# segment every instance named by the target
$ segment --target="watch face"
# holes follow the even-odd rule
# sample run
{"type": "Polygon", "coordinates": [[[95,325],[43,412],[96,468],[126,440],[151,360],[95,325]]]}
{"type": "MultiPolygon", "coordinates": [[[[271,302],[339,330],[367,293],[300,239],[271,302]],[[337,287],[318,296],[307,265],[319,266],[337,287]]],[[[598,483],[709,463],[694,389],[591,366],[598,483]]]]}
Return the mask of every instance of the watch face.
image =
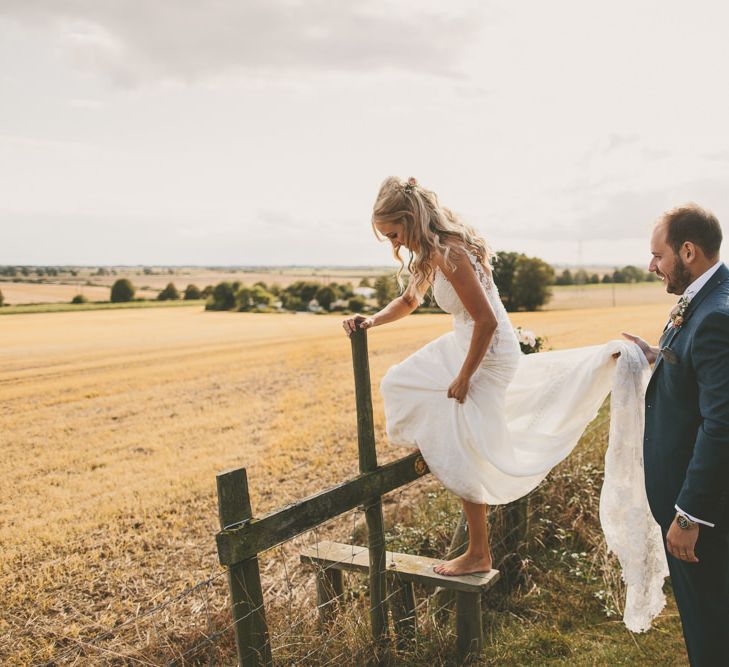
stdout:
{"type": "Polygon", "coordinates": [[[680,528],[684,529],[688,528],[688,523],[686,517],[679,515],[677,518],[677,522],[680,528]]]}

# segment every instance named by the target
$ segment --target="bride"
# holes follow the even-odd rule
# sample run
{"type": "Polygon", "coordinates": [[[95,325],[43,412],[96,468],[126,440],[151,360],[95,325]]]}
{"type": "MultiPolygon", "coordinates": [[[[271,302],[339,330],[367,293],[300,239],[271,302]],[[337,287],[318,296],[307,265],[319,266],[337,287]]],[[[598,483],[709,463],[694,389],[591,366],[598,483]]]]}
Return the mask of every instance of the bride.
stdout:
{"type": "Polygon", "coordinates": [[[415,311],[431,284],[437,304],[455,317],[453,335],[439,338],[389,370],[381,384],[386,413],[388,437],[393,444],[416,445],[436,477],[462,499],[470,540],[467,551],[457,558],[437,566],[434,571],[445,576],[488,571],[492,566],[486,518],[487,505],[500,497],[499,477],[491,475],[489,448],[498,449],[505,438],[505,392],[515,373],[522,352],[492,278],[488,245],[472,228],[459,220],[451,211],[439,205],[436,195],[411,179],[404,183],[392,176],[384,181],[375,203],[372,224],[377,234],[389,240],[401,265],[397,278],[405,267],[399,254],[402,247],[410,252],[410,279],[406,291],[372,317],[353,316],[343,322],[348,336],[356,327],[369,328],[395,321],[415,311]]]}
{"type": "Polygon", "coordinates": [[[400,254],[402,247],[408,252],[409,283],[402,294],[369,318],[359,314],[342,321],[346,334],[395,321],[416,310],[430,287],[439,307],[452,314],[453,328],[389,369],[381,382],[388,439],[393,445],[418,448],[434,476],[462,500],[470,540],[465,554],[434,567],[440,575],[455,575],[488,571],[493,566],[486,520],[488,505],[509,503],[531,492],[573,449],[611,391],[610,430],[600,502],[600,520],[608,549],[617,555],[626,587],[624,622],[634,633],[647,630],[666,602],[661,588],[667,569],[660,529],[651,515],[646,496],[642,464],[644,394],[650,373],[646,358],[637,345],[618,340],[603,345],[523,355],[493,279],[488,246],[477,232],[440,204],[435,194],[411,179],[405,182],[391,176],[382,184],[373,209],[372,224],[377,238],[389,240],[399,264],[398,283],[405,266],[400,254]]]}

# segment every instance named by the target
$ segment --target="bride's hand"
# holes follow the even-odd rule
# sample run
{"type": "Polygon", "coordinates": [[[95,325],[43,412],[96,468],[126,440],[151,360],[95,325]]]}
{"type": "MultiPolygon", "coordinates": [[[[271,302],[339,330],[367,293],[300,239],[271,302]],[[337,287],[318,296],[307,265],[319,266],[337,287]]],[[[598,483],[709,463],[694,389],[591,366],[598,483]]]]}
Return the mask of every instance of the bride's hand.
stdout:
{"type": "Polygon", "coordinates": [[[470,378],[465,377],[458,375],[450,385],[447,392],[447,397],[456,399],[459,403],[463,403],[467,395],[470,384],[470,378]]]}
{"type": "Polygon", "coordinates": [[[357,329],[367,329],[375,326],[375,321],[373,317],[366,317],[360,314],[355,314],[354,316],[343,320],[342,324],[346,334],[349,336],[357,329]]]}

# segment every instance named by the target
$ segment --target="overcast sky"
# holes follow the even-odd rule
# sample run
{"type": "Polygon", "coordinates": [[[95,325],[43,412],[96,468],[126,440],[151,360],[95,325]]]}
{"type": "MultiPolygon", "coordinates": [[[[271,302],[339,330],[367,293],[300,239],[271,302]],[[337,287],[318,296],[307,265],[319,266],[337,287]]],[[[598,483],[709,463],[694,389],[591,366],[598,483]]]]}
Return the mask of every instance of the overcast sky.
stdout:
{"type": "Polygon", "coordinates": [[[279,0],[0,0],[0,264],[389,264],[391,251],[373,237],[368,218],[379,185],[386,175],[414,176],[479,230],[496,249],[524,251],[556,263],[626,264],[648,262],[648,233],[655,218],[667,208],[692,199],[712,209],[729,230],[729,5],[721,1],[495,2],[279,0]]]}

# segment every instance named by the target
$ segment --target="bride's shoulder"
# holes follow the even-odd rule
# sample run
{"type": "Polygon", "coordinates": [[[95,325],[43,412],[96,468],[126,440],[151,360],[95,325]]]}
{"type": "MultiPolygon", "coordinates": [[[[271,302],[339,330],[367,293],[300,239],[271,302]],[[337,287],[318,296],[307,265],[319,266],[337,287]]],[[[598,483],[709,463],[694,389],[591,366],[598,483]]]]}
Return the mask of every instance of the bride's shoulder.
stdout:
{"type": "MultiPolygon", "coordinates": [[[[443,243],[447,250],[447,258],[445,252],[437,250],[433,258],[433,262],[446,277],[450,278],[460,267],[470,267],[480,281],[486,280],[490,283],[493,275],[492,268],[488,262],[482,263],[476,254],[462,244],[455,242],[443,243]]],[[[464,268],[463,270],[468,271],[468,269],[464,268]]]]}
{"type": "Polygon", "coordinates": [[[452,241],[442,242],[443,250],[435,249],[431,258],[433,262],[440,268],[451,268],[447,265],[459,264],[469,261],[469,254],[464,245],[452,241]]]}

